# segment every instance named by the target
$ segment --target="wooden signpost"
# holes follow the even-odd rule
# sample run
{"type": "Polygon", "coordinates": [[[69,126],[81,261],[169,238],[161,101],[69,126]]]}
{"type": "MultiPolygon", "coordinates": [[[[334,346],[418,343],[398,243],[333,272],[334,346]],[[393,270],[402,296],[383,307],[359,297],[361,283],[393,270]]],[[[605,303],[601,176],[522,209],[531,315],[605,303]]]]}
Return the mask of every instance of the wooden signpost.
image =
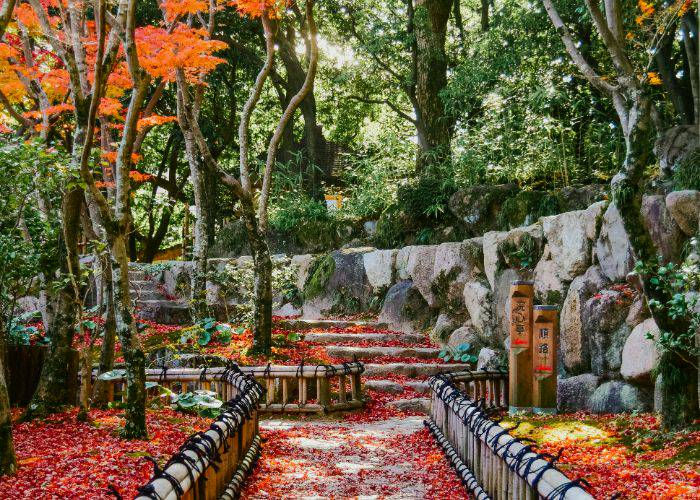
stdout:
{"type": "Polygon", "coordinates": [[[532,385],[533,381],[532,368],[532,347],[533,341],[532,328],[533,324],[532,317],[533,307],[534,285],[533,281],[515,281],[511,283],[510,298],[509,321],[510,328],[509,377],[509,412],[514,413],[520,411],[529,411],[532,406],[532,385]]]}
{"type": "Polygon", "coordinates": [[[557,359],[558,337],[558,311],[556,306],[544,305],[535,305],[534,310],[533,353],[532,358],[533,382],[533,400],[532,404],[534,413],[556,413],[557,403],[557,359]]]}

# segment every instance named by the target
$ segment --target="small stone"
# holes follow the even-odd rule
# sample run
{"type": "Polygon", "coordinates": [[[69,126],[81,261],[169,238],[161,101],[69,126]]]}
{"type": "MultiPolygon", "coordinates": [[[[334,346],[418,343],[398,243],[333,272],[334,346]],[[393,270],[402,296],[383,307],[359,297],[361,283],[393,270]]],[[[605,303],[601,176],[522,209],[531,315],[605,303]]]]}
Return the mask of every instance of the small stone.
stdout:
{"type": "Polygon", "coordinates": [[[496,351],[488,347],[484,347],[479,351],[477,365],[477,371],[497,371],[502,368],[501,363],[501,355],[496,351]]]}

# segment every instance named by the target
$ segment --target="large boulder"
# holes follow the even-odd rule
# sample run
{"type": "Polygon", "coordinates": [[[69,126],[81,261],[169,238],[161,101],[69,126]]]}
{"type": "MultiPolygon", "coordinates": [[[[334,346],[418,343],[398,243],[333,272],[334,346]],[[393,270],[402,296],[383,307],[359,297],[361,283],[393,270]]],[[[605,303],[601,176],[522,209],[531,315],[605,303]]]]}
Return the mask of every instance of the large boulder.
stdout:
{"type": "Polygon", "coordinates": [[[463,293],[465,284],[468,280],[480,275],[483,258],[482,238],[475,238],[459,242],[443,243],[437,247],[434,256],[434,264],[431,285],[431,290],[435,299],[436,305],[454,317],[460,317],[464,312],[464,306],[463,293]]]}
{"type": "Polygon", "coordinates": [[[642,204],[642,214],[648,231],[649,231],[656,249],[662,256],[666,262],[678,260],[685,239],[683,232],[672,216],[666,205],[665,198],[663,195],[650,195],[643,197],[642,204]]]}
{"type": "Polygon", "coordinates": [[[574,279],[571,284],[561,310],[560,329],[560,349],[563,365],[567,372],[574,374],[589,372],[590,360],[590,355],[588,342],[584,332],[584,307],[589,298],[603,288],[607,281],[597,266],[591,266],[585,274],[574,279]]]}
{"type": "Polygon", "coordinates": [[[467,343],[471,346],[470,352],[476,352],[483,344],[483,342],[477,331],[475,330],[471,324],[468,323],[463,326],[455,330],[449,337],[447,344],[450,348],[456,349],[461,345],[467,343]]]}
{"type": "Polygon", "coordinates": [[[681,125],[673,127],[665,131],[663,135],[659,138],[654,146],[654,152],[659,161],[662,174],[667,176],[671,176],[681,163],[685,159],[700,148],[700,135],[698,132],[697,124],[693,125],[681,125]]]}
{"type": "Polygon", "coordinates": [[[619,281],[625,279],[628,273],[633,269],[634,263],[634,259],[629,239],[625,230],[621,216],[615,204],[611,203],[608,207],[603,217],[601,229],[595,246],[595,250],[599,265],[604,275],[611,281],[619,281]]]}
{"type": "Polygon", "coordinates": [[[622,354],[622,361],[620,372],[624,379],[633,382],[650,384],[652,380],[652,373],[658,363],[660,356],[654,339],[658,338],[659,330],[654,320],[651,317],[635,327],[625,342],[622,354]],[[647,338],[647,334],[653,335],[653,339],[647,338]]]}
{"type": "Polygon", "coordinates": [[[583,308],[583,336],[588,342],[588,351],[590,355],[590,369],[593,374],[607,378],[617,377],[621,364],[622,350],[631,330],[626,321],[630,308],[634,300],[634,295],[627,285],[618,285],[613,289],[601,290],[586,301],[583,308]]]}
{"type": "Polygon", "coordinates": [[[389,289],[385,298],[382,309],[379,316],[379,322],[387,324],[390,329],[403,332],[409,332],[420,331],[426,328],[431,315],[429,306],[413,282],[409,280],[405,280],[397,283],[389,289]]]}
{"type": "Polygon", "coordinates": [[[459,325],[446,313],[440,313],[430,335],[431,339],[438,344],[444,344],[450,336],[451,333],[456,330],[459,325]]]}
{"type": "Polygon", "coordinates": [[[564,413],[568,412],[585,411],[591,409],[591,398],[600,383],[600,378],[592,374],[588,373],[567,378],[559,378],[557,385],[557,407],[559,411],[564,413]]]}
{"type": "Polygon", "coordinates": [[[548,245],[545,245],[544,253],[534,270],[535,294],[535,298],[539,303],[553,305],[559,305],[564,300],[566,288],[565,280],[560,274],[560,267],[551,257],[548,245]]]}
{"type": "Polygon", "coordinates": [[[617,380],[613,380],[600,385],[595,391],[591,397],[591,410],[596,413],[616,413],[640,411],[640,412],[651,411],[653,407],[653,396],[652,391],[617,380]]]}
{"type": "Polygon", "coordinates": [[[541,224],[537,223],[529,226],[514,229],[507,232],[489,232],[484,235],[483,244],[484,272],[492,288],[496,285],[496,276],[500,270],[508,268],[516,269],[525,272],[531,272],[541,258],[544,248],[544,237],[541,224]]]}
{"type": "Polygon", "coordinates": [[[430,307],[435,307],[437,303],[431,287],[435,260],[435,256],[438,246],[434,245],[429,245],[425,246],[411,246],[406,263],[406,272],[416,287],[420,292],[430,307]]]}
{"type": "Polygon", "coordinates": [[[193,262],[189,261],[168,261],[165,265],[161,276],[161,280],[163,287],[163,291],[169,295],[184,298],[189,298],[191,291],[191,277],[193,269],[193,262]]]}
{"type": "Polygon", "coordinates": [[[450,211],[462,224],[467,233],[474,236],[478,236],[496,228],[500,208],[505,200],[517,193],[517,186],[513,184],[506,184],[502,185],[476,185],[457,191],[451,196],[448,205],[450,211]]]}
{"type": "Polygon", "coordinates": [[[291,259],[291,265],[297,268],[297,274],[296,285],[299,290],[303,290],[305,284],[309,274],[314,258],[313,254],[303,254],[301,255],[294,255],[291,259]]]}
{"type": "Polygon", "coordinates": [[[372,296],[372,289],[365,273],[364,254],[375,250],[372,248],[348,248],[334,251],[319,259],[315,260],[305,284],[304,292],[305,300],[303,308],[305,318],[318,319],[329,315],[348,314],[356,313],[366,309],[372,296]]]}
{"type": "Polygon", "coordinates": [[[584,273],[591,263],[592,236],[589,236],[591,225],[595,225],[595,221],[602,210],[602,204],[596,204],[585,210],[580,210],[542,218],[542,227],[551,255],[551,259],[557,267],[557,275],[563,280],[570,281],[575,277],[584,273]]]}
{"type": "Polygon", "coordinates": [[[368,280],[374,291],[377,291],[390,286],[393,282],[397,250],[377,250],[363,254],[363,259],[365,271],[368,280]]]}
{"type": "Polygon", "coordinates": [[[494,326],[493,304],[491,290],[485,280],[467,281],[463,288],[463,300],[470,319],[473,325],[481,335],[487,336],[491,336],[494,326]]]}
{"type": "Polygon", "coordinates": [[[696,234],[699,228],[700,210],[700,191],[692,190],[684,190],[682,191],[675,191],[668,194],[665,201],[668,210],[673,218],[680,228],[688,237],[696,234]]]}

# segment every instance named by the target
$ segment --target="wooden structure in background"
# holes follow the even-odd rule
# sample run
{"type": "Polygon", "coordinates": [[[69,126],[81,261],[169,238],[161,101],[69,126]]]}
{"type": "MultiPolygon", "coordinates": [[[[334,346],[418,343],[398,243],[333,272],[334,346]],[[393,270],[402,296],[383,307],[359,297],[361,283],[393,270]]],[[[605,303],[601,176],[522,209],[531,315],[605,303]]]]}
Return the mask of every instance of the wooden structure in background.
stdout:
{"type": "MultiPolygon", "coordinates": [[[[253,376],[266,390],[265,397],[259,403],[259,410],[263,412],[284,413],[323,413],[356,409],[363,406],[361,376],[365,366],[359,362],[351,362],[340,365],[322,365],[288,366],[274,365],[258,367],[239,367],[243,373],[253,376]]],[[[223,399],[228,400],[236,391],[220,375],[227,370],[223,366],[214,368],[193,368],[151,369],[146,370],[146,380],[152,382],[157,382],[174,392],[186,392],[201,389],[213,391],[223,399]]],[[[124,379],[112,381],[110,400],[120,400],[125,387],[124,379]]]]}
{"type": "Polygon", "coordinates": [[[534,288],[534,281],[513,281],[511,285],[508,316],[510,336],[509,367],[509,412],[528,411],[532,408],[532,319],[534,288]]]}
{"type": "MultiPolygon", "coordinates": [[[[49,352],[50,346],[34,345],[7,345],[5,355],[5,366],[9,375],[8,391],[11,406],[18,407],[24,407],[29,403],[37,387],[44,361],[49,352]]],[[[77,350],[71,350],[68,369],[69,393],[76,395],[76,402],[79,388],[78,379],[79,354],[77,350]]]]}

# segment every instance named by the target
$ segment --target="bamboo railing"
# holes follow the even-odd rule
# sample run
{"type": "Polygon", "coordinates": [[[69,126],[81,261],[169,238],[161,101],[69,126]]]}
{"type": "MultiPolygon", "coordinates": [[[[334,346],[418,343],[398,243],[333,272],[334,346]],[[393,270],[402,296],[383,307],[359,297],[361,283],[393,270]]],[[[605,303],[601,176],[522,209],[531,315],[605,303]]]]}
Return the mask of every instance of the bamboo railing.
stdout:
{"type": "Polygon", "coordinates": [[[505,499],[528,500],[539,498],[550,499],[589,500],[593,498],[582,486],[586,481],[578,480],[572,481],[553,464],[554,457],[534,452],[531,446],[524,444],[488,416],[488,408],[507,407],[507,392],[504,381],[507,374],[499,372],[465,372],[451,375],[439,375],[431,378],[429,382],[431,389],[431,420],[424,422],[443,449],[465,484],[475,498],[482,500],[491,498],[498,500],[505,499]]]}
{"type": "Polygon", "coordinates": [[[212,500],[220,497],[229,498],[236,498],[245,477],[252,468],[260,450],[260,439],[258,435],[258,426],[257,403],[263,392],[262,388],[251,376],[242,374],[236,365],[228,367],[220,376],[220,380],[230,389],[231,398],[225,403],[223,412],[211,425],[209,430],[192,435],[169,460],[162,469],[155,464],[153,477],[147,484],[138,489],[137,499],[168,500],[212,500]]]}
{"type": "MultiPolygon", "coordinates": [[[[263,412],[283,413],[288,412],[329,412],[354,409],[363,407],[361,377],[365,366],[360,362],[349,362],[338,365],[311,365],[291,366],[271,365],[260,367],[240,367],[241,372],[250,375],[265,388],[265,398],[259,401],[259,410],[263,412]]],[[[235,388],[220,376],[228,369],[222,366],[213,368],[186,368],[152,369],[146,370],[146,381],[156,382],[172,391],[181,393],[202,389],[216,392],[223,400],[227,400],[237,393],[235,388]]],[[[125,389],[125,379],[112,380],[109,401],[120,400],[125,389]]]]}

